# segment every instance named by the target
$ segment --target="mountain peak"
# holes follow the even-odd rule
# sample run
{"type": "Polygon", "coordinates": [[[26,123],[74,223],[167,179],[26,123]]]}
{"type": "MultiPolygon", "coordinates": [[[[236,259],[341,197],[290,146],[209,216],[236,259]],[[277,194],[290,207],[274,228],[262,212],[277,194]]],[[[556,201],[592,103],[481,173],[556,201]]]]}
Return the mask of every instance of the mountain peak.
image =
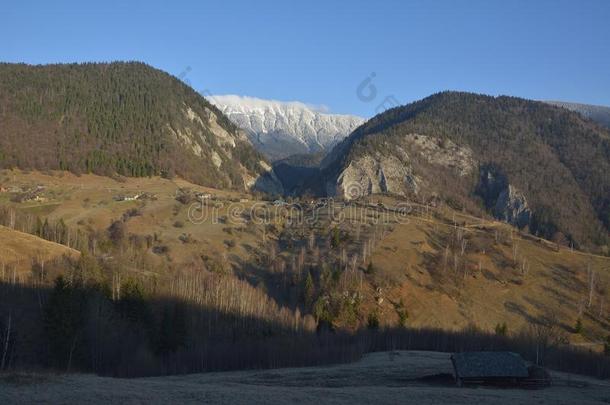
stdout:
{"type": "Polygon", "coordinates": [[[219,108],[234,123],[245,130],[253,144],[262,152],[275,161],[294,154],[327,151],[348,135],[356,128],[364,122],[363,118],[351,115],[329,114],[325,106],[316,106],[297,101],[289,102],[234,95],[211,96],[209,100],[219,108]]]}

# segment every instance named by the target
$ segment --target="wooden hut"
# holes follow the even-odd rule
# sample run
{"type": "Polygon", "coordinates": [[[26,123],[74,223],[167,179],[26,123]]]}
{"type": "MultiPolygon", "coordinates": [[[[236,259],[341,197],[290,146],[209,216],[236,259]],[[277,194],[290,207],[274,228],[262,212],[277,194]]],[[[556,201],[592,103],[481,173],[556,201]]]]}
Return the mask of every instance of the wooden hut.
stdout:
{"type": "Polygon", "coordinates": [[[490,351],[486,352],[470,352],[454,353],[451,358],[453,364],[456,383],[460,386],[468,384],[516,385],[523,381],[527,380],[529,374],[527,365],[520,355],[512,352],[501,352],[490,351]]]}

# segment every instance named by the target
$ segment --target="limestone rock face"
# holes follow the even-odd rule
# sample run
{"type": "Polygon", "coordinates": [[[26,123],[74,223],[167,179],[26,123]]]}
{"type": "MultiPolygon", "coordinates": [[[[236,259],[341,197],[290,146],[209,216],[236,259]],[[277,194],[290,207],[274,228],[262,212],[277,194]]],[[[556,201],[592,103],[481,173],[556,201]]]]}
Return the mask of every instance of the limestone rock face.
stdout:
{"type": "Polygon", "coordinates": [[[416,134],[409,134],[403,137],[405,146],[415,152],[422,158],[431,164],[452,169],[456,173],[461,176],[465,176],[472,172],[476,164],[474,157],[473,151],[468,147],[458,145],[450,140],[431,136],[427,136],[416,134]]]}
{"type": "Polygon", "coordinates": [[[418,179],[412,174],[412,170],[408,158],[403,160],[396,156],[374,156],[366,155],[351,162],[348,166],[340,175],[334,183],[329,184],[328,194],[340,196],[348,200],[371,194],[384,193],[390,193],[398,195],[404,195],[409,191],[417,193],[418,189],[418,179]]]}
{"type": "Polygon", "coordinates": [[[185,106],[183,113],[190,125],[175,130],[168,124],[166,129],[181,143],[199,157],[209,159],[217,170],[222,171],[223,164],[231,164],[236,166],[246,189],[273,194],[283,194],[283,188],[281,183],[273,171],[272,167],[263,160],[259,160],[257,170],[250,170],[243,165],[235,155],[236,148],[241,144],[251,144],[243,130],[229,131],[220,125],[217,113],[208,108],[203,108],[203,114],[199,115],[189,106],[185,106]],[[206,131],[212,134],[212,137],[206,136],[206,131]]]}
{"type": "Polygon", "coordinates": [[[507,176],[497,167],[490,165],[486,165],[480,168],[480,180],[476,192],[483,198],[484,202],[487,207],[497,219],[507,222],[517,227],[522,228],[529,224],[532,216],[532,212],[525,196],[518,188],[509,183],[507,176]]]}
{"type": "Polygon", "coordinates": [[[505,189],[500,192],[496,201],[493,211],[494,216],[499,219],[507,222],[520,228],[524,227],[530,223],[531,215],[532,214],[525,197],[517,188],[509,184],[505,189]]]}
{"type": "Polygon", "coordinates": [[[382,145],[380,150],[370,150],[360,154],[349,161],[348,165],[335,177],[326,182],[326,193],[330,196],[338,196],[348,200],[377,193],[386,193],[398,195],[418,194],[422,188],[426,186],[426,173],[422,171],[418,172],[414,169],[416,161],[424,162],[431,165],[449,169],[459,176],[465,176],[473,170],[475,163],[472,152],[469,148],[461,147],[450,141],[434,137],[415,134],[406,134],[386,145],[382,145]]]}

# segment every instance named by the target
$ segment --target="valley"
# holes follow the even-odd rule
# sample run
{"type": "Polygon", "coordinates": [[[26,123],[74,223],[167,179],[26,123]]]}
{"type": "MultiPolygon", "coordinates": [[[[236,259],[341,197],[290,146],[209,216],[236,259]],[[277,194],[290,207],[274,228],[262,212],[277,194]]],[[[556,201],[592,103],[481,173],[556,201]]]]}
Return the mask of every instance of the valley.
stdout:
{"type": "MultiPolygon", "coordinates": [[[[11,202],[10,193],[2,195],[4,209],[15,210],[19,219],[16,229],[34,221],[31,216],[40,216],[53,223],[61,220],[67,228],[97,239],[97,255],[112,255],[108,259],[115,267],[113,273],[150,280],[171,280],[174,275],[220,274],[229,279],[240,279],[263,291],[280,306],[305,314],[312,312],[318,323],[323,320],[339,328],[358,329],[373,315],[385,326],[406,325],[410,327],[460,330],[472,326],[492,332],[497,325],[506,324],[514,334],[536,322],[551,318],[558,322],[566,343],[584,344],[598,351],[603,351],[605,334],[608,328],[607,297],[609,258],[576,251],[530,235],[489,217],[475,217],[440,203],[426,205],[395,197],[377,196],[349,202],[322,199],[281,201],[265,201],[256,195],[201,187],[179,179],[145,178],[114,179],[92,175],[77,176],[63,172],[40,173],[36,172],[4,171],[0,176],[11,189],[43,188],[44,201],[11,202]],[[115,223],[121,224],[124,245],[134,252],[119,253],[105,244],[115,223]],[[120,201],[119,196],[142,196],[134,201],[120,201]],[[574,326],[580,319],[584,331],[575,334],[574,326]],[[194,195],[206,195],[203,205],[194,195]],[[314,286],[306,286],[310,277],[314,286]]],[[[36,249],[31,241],[12,248],[2,259],[3,267],[10,268],[17,262],[18,278],[27,283],[33,273],[24,263],[36,263],[36,249]]],[[[41,253],[49,243],[38,238],[41,253]]]]}
{"type": "Polygon", "coordinates": [[[234,370],[321,366],[358,361],[375,352],[401,349],[443,351],[511,349],[534,363],[558,370],[603,378],[610,376],[608,216],[609,130],[569,110],[530,100],[446,91],[382,113],[365,122],[356,117],[324,114],[303,104],[226,98],[216,106],[170,75],[138,62],[34,67],[0,64],[0,97],[9,101],[1,111],[0,164],[0,370],[40,368],[117,377],[138,377],[234,370]],[[47,74],[54,76],[49,88],[40,81],[47,74]]]}
{"type": "Polygon", "coordinates": [[[108,403],[313,404],[610,404],[610,75],[610,2],[600,0],[479,1],[283,2],[279,1],[89,2],[62,0],[55,2],[9,2],[2,9],[0,60],[0,405],[108,403]]]}

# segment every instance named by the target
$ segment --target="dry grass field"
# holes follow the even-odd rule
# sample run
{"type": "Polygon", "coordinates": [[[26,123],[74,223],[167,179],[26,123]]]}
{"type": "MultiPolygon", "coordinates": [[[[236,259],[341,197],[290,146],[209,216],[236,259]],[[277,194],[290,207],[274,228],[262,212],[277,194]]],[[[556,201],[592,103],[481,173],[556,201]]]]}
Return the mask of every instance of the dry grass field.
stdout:
{"type": "Polygon", "coordinates": [[[114,403],[153,404],[171,403],[258,404],[278,403],[287,404],[437,404],[441,403],[464,404],[520,404],[525,403],[548,404],[602,404],[610,401],[610,382],[562,373],[553,373],[554,382],[552,387],[537,390],[482,387],[478,388],[458,388],[451,380],[452,368],[448,353],[408,351],[370,353],[356,363],[335,366],[225,372],[149,378],[125,379],[104,378],[91,375],[6,374],[0,376],[0,403],[35,403],[66,404],[79,403],[100,404],[114,403]]]}
{"type": "Polygon", "coordinates": [[[15,274],[22,274],[29,271],[32,265],[33,260],[40,262],[49,261],[64,256],[76,258],[81,254],[77,251],[56,243],[50,242],[35,236],[0,226],[0,276],[2,280],[9,279],[15,274]]]}

